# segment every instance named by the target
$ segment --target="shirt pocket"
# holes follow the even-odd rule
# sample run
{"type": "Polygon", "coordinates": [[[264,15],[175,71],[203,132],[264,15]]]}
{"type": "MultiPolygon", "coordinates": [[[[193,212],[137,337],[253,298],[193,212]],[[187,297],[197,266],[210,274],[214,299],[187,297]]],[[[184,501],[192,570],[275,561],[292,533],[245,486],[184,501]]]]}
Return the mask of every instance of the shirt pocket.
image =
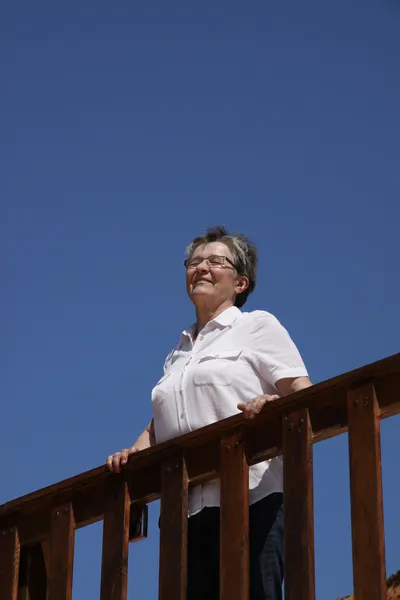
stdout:
{"type": "Polygon", "coordinates": [[[168,395],[170,395],[172,391],[171,388],[171,381],[170,379],[171,373],[167,373],[159,380],[153,389],[151,394],[153,403],[160,403],[164,401],[168,395]]]}
{"type": "Polygon", "coordinates": [[[198,362],[195,367],[193,377],[193,381],[196,386],[208,385],[213,386],[228,386],[232,384],[233,373],[237,366],[237,361],[242,353],[242,349],[232,349],[232,350],[210,353],[204,355],[200,357],[198,362]]]}

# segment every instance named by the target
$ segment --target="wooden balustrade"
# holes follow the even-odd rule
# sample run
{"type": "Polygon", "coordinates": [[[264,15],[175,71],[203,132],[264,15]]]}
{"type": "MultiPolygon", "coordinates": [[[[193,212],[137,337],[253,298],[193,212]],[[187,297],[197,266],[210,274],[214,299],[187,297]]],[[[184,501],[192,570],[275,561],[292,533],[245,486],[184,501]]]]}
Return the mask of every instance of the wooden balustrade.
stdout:
{"type": "Polygon", "coordinates": [[[282,454],[284,463],[285,539],[285,600],[314,600],[313,479],[313,443],[349,431],[349,450],[354,586],[355,600],[385,600],[385,569],[380,444],[380,419],[400,413],[400,353],[393,356],[270,403],[255,420],[245,420],[243,415],[238,415],[133,455],[121,474],[112,474],[103,466],[7,503],[0,507],[0,600],[71,600],[75,530],[100,520],[104,521],[101,584],[101,600],[126,600],[129,536],[143,537],[143,524],[134,522],[142,512],[142,506],[161,497],[159,600],[185,600],[186,592],[188,486],[219,477],[221,480],[221,547],[220,596],[222,600],[249,600],[248,545],[248,466],[282,454]]]}

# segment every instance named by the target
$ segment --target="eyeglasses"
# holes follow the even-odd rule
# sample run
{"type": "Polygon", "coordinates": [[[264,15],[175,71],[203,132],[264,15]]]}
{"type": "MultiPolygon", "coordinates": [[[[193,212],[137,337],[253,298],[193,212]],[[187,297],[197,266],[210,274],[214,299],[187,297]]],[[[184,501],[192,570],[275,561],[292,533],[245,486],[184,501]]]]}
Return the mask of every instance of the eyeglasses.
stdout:
{"type": "Polygon", "coordinates": [[[184,264],[187,270],[190,269],[196,268],[204,261],[209,268],[227,268],[226,262],[231,266],[236,270],[237,270],[236,266],[230,259],[225,256],[211,255],[206,258],[198,257],[193,257],[185,260],[184,264]]]}

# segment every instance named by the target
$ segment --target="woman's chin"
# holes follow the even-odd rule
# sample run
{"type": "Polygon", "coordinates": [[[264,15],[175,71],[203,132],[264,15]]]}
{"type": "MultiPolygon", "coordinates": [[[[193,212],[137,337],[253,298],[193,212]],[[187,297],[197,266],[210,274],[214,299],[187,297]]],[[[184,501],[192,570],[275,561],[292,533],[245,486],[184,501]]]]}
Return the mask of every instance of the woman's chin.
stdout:
{"type": "Polygon", "coordinates": [[[191,291],[190,296],[193,298],[198,298],[204,296],[209,296],[211,295],[213,291],[213,287],[210,285],[196,285],[191,291]]]}

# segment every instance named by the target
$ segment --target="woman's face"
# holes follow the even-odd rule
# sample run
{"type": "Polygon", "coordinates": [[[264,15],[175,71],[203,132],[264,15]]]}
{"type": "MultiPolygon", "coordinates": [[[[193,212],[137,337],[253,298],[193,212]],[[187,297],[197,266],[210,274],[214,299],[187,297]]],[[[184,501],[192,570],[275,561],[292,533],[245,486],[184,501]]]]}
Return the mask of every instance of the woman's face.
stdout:
{"type": "Polygon", "coordinates": [[[213,307],[219,306],[228,301],[234,303],[235,295],[245,290],[248,284],[247,278],[238,275],[236,270],[227,260],[224,265],[215,267],[210,267],[204,259],[212,256],[223,256],[233,261],[232,255],[228,247],[223,242],[214,242],[197,247],[190,259],[203,259],[200,263],[193,267],[187,268],[186,275],[186,282],[187,292],[191,300],[195,303],[208,304],[213,307]]]}

